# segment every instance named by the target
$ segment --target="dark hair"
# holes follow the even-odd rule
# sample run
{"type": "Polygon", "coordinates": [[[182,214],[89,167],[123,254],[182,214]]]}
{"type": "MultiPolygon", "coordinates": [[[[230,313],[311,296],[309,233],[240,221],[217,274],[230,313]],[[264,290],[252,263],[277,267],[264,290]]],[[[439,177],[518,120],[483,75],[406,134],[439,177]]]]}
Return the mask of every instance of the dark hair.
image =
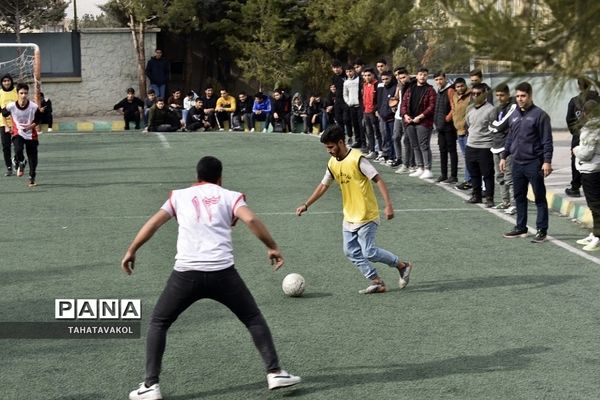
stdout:
{"type": "Polygon", "coordinates": [[[459,77],[454,80],[454,84],[461,83],[466,85],[466,82],[464,78],[460,77],[459,77]]]}
{"type": "Polygon", "coordinates": [[[353,64],[356,65],[365,65],[365,62],[360,58],[356,58],[358,59],[355,59],[353,64]]]}
{"type": "Polygon", "coordinates": [[[148,90],[147,94],[156,94],[155,90],[153,89],[149,89],[151,90],[148,90]]]}
{"type": "Polygon", "coordinates": [[[164,97],[157,97],[156,99],[156,103],[160,102],[164,102],[165,101],[164,97]]]}
{"type": "Polygon", "coordinates": [[[265,96],[264,95],[261,91],[257,92],[254,96],[254,97],[259,99],[262,100],[263,100],[265,96]]]}
{"type": "Polygon", "coordinates": [[[469,76],[479,76],[477,77],[482,78],[482,70],[477,68],[470,71],[469,76]]]}
{"type": "Polygon", "coordinates": [[[495,92],[500,92],[509,94],[510,92],[508,84],[502,83],[498,85],[497,85],[495,89],[495,92]]]}
{"type": "Polygon", "coordinates": [[[404,74],[408,75],[408,73],[407,69],[403,66],[399,66],[394,69],[394,73],[397,73],[404,74]]]}
{"type": "Polygon", "coordinates": [[[520,91],[525,92],[529,95],[531,96],[532,94],[532,85],[527,82],[520,82],[515,88],[516,91],[520,91]]]}
{"type": "Polygon", "coordinates": [[[206,156],[201,158],[197,164],[196,171],[197,169],[197,177],[198,181],[202,181],[212,183],[217,183],[222,174],[222,164],[220,160],[215,157],[211,156],[206,156]]]}
{"type": "Polygon", "coordinates": [[[203,99],[201,97],[197,97],[195,100],[195,102],[203,102],[203,99]]]}
{"type": "Polygon", "coordinates": [[[29,91],[29,87],[26,83],[18,82],[16,86],[16,90],[17,92],[22,89],[29,91]]]}
{"type": "Polygon", "coordinates": [[[440,70],[441,71],[436,71],[434,74],[434,78],[440,77],[444,77],[446,76],[445,72],[440,70]]]}
{"type": "Polygon", "coordinates": [[[341,61],[340,61],[336,59],[333,59],[331,63],[331,67],[342,67],[342,65],[341,61]]]}
{"type": "Polygon", "coordinates": [[[422,67],[420,68],[419,68],[417,72],[419,72],[417,73],[421,72],[429,73],[429,71],[426,67],[422,67]]]}
{"type": "Polygon", "coordinates": [[[487,86],[483,83],[475,83],[472,87],[472,89],[476,89],[481,91],[483,93],[487,92],[487,86]]]}
{"type": "Polygon", "coordinates": [[[126,92],[128,93],[126,94],[135,94],[135,90],[134,89],[130,87],[131,88],[127,88],[126,92]]]}
{"type": "Polygon", "coordinates": [[[384,71],[379,75],[384,76],[390,76],[390,78],[392,74],[390,73],[392,72],[387,71],[384,71]]]}
{"type": "Polygon", "coordinates": [[[187,92],[187,96],[194,96],[195,94],[196,93],[192,90],[188,91],[190,92],[187,92]]]}
{"type": "Polygon", "coordinates": [[[328,143],[338,143],[340,140],[343,141],[345,140],[345,134],[343,128],[338,125],[331,125],[324,131],[320,139],[321,143],[325,144],[328,143]]]}
{"type": "Polygon", "coordinates": [[[590,88],[590,84],[588,80],[585,78],[578,78],[577,80],[578,88],[582,91],[588,90],[590,88]]]}
{"type": "Polygon", "coordinates": [[[247,96],[247,93],[244,91],[242,91],[238,93],[238,96],[242,95],[247,96]]]}
{"type": "Polygon", "coordinates": [[[212,89],[210,90],[214,90],[214,89],[212,85],[207,85],[209,86],[206,86],[205,90],[212,89]]]}
{"type": "Polygon", "coordinates": [[[364,73],[368,72],[374,74],[375,72],[373,68],[371,67],[366,67],[368,68],[364,68],[362,72],[366,72],[364,73]]]}
{"type": "Polygon", "coordinates": [[[345,70],[353,70],[354,72],[354,66],[350,64],[348,64],[345,66],[345,70]]]}
{"type": "Polygon", "coordinates": [[[386,65],[387,65],[387,60],[383,58],[379,59],[376,62],[376,64],[379,63],[386,65]]]}

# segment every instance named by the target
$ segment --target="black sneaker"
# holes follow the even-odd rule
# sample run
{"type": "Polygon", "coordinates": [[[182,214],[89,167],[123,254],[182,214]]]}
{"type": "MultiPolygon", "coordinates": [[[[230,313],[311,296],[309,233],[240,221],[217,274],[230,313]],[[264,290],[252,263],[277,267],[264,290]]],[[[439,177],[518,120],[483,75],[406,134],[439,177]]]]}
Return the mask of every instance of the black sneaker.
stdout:
{"type": "Polygon", "coordinates": [[[455,186],[457,189],[462,190],[468,190],[472,189],[472,186],[470,182],[462,182],[462,183],[455,186]]]}
{"type": "Polygon", "coordinates": [[[579,189],[566,188],[565,190],[565,194],[568,196],[573,197],[581,197],[581,194],[579,189]]]}
{"type": "Polygon", "coordinates": [[[485,201],[485,207],[488,208],[493,208],[495,204],[493,198],[487,197],[485,201]]]}
{"type": "Polygon", "coordinates": [[[8,168],[5,174],[6,177],[12,176],[14,175],[13,170],[12,168],[8,168]]]}
{"type": "Polygon", "coordinates": [[[445,182],[449,179],[448,178],[443,176],[439,176],[435,181],[437,183],[445,182]]]}
{"type": "Polygon", "coordinates": [[[465,200],[465,202],[471,204],[475,204],[482,203],[482,198],[478,196],[472,196],[467,200],[465,200]]]}
{"type": "Polygon", "coordinates": [[[522,238],[527,237],[528,232],[527,228],[521,229],[517,227],[514,227],[511,231],[503,234],[504,239],[505,238],[522,238]]]}
{"type": "Polygon", "coordinates": [[[453,184],[458,182],[456,177],[451,177],[447,179],[446,180],[441,182],[441,183],[448,184],[453,184]]]}
{"type": "Polygon", "coordinates": [[[351,147],[351,148],[358,149],[362,148],[362,144],[358,142],[354,143],[351,147]]]}
{"type": "Polygon", "coordinates": [[[399,160],[394,160],[389,166],[394,168],[399,166],[403,163],[399,160]]]}
{"type": "Polygon", "coordinates": [[[538,229],[536,234],[532,240],[530,241],[533,243],[542,243],[546,240],[547,234],[546,230],[538,229]]]}

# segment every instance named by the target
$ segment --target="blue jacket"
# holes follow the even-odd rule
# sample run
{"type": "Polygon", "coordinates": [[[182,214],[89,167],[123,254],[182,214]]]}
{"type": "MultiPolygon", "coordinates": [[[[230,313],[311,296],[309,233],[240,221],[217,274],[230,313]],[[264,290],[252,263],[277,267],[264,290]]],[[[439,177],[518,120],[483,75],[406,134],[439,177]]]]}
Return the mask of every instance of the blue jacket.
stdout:
{"type": "Polygon", "coordinates": [[[501,158],[505,159],[511,154],[513,162],[521,164],[526,164],[536,160],[547,163],[551,163],[553,152],[553,144],[551,124],[549,115],[540,108],[533,105],[525,110],[519,108],[511,115],[509,123],[509,133],[506,139],[505,148],[501,158]]]}
{"type": "Polygon", "coordinates": [[[269,113],[272,111],[271,106],[271,101],[269,97],[265,96],[263,101],[259,102],[255,100],[253,106],[252,110],[253,112],[257,111],[261,111],[265,113],[269,113]]]}

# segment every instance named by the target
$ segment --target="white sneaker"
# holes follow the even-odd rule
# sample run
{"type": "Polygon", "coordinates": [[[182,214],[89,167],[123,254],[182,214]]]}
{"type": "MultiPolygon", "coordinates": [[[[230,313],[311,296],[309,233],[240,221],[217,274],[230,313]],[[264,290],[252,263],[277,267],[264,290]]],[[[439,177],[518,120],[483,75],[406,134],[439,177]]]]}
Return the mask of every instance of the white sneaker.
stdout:
{"type": "Polygon", "coordinates": [[[375,157],[376,153],[372,151],[370,152],[368,152],[364,157],[368,159],[373,159],[375,157]]]}
{"type": "Polygon", "coordinates": [[[384,155],[379,155],[373,160],[377,162],[385,161],[385,157],[382,156],[384,155]]]}
{"type": "Polygon", "coordinates": [[[517,211],[516,206],[509,206],[504,212],[505,214],[512,215],[516,214],[517,211]]]}
{"type": "Polygon", "coordinates": [[[144,382],[139,384],[139,388],[130,392],[129,397],[130,400],[162,400],[163,398],[160,391],[159,384],[155,384],[150,387],[146,387],[144,382]]]}
{"type": "Polygon", "coordinates": [[[432,174],[431,170],[427,169],[425,169],[423,173],[418,177],[421,179],[429,179],[433,178],[433,174],[432,174]]]}
{"type": "Polygon", "coordinates": [[[409,174],[410,177],[420,177],[424,172],[425,171],[421,168],[417,168],[415,171],[409,174]]]}
{"type": "Polygon", "coordinates": [[[576,244],[586,245],[592,242],[594,238],[595,237],[593,233],[590,233],[587,237],[583,239],[577,240],[576,244]]]}
{"type": "Polygon", "coordinates": [[[293,375],[282,369],[279,373],[271,373],[267,374],[267,378],[268,386],[269,390],[272,390],[292,386],[297,384],[301,382],[301,377],[293,375]]]}
{"type": "Polygon", "coordinates": [[[408,173],[409,172],[409,168],[404,165],[401,165],[396,171],[395,169],[395,173],[400,174],[408,173]]]}
{"type": "Polygon", "coordinates": [[[263,133],[267,133],[267,129],[263,129],[262,132],[263,133]]]}
{"type": "Polygon", "coordinates": [[[591,252],[600,250],[600,238],[598,237],[594,237],[591,241],[591,242],[582,248],[584,249],[582,250],[591,252]]]}
{"type": "Polygon", "coordinates": [[[251,128],[250,132],[255,132],[255,128],[251,128]]]}
{"type": "Polygon", "coordinates": [[[52,128],[48,128],[47,131],[47,132],[51,132],[54,130],[52,128]]]}

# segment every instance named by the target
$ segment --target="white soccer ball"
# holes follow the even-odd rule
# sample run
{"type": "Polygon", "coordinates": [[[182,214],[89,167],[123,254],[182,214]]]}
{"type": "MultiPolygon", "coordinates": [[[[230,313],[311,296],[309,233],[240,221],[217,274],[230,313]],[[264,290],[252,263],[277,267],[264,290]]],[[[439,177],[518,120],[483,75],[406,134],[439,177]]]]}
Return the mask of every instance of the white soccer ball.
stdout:
{"type": "Polygon", "coordinates": [[[291,297],[301,297],[305,289],[305,280],[300,274],[296,273],[289,273],[283,280],[282,285],[282,289],[285,295],[291,297]]]}

